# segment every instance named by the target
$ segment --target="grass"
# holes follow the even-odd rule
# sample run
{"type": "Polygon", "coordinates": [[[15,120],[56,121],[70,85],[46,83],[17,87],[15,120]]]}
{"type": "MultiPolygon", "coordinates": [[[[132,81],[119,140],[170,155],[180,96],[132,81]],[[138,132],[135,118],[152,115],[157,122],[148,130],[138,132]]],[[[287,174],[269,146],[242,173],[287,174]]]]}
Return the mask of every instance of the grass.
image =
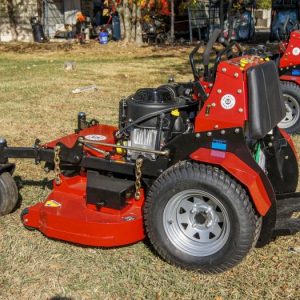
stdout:
{"type": "MultiPolygon", "coordinates": [[[[20,192],[22,199],[22,207],[13,214],[0,218],[0,299],[56,299],[63,296],[72,299],[211,299],[300,299],[299,255],[288,251],[289,247],[300,246],[300,234],[289,237],[281,237],[262,249],[254,249],[239,266],[223,274],[215,276],[205,276],[173,267],[164,262],[143,242],[131,246],[114,249],[86,248],[48,239],[37,232],[30,232],[24,229],[19,219],[20,209],[44,199],[49,192],[46,182],[53,178],[53,174],[45,175],[39,166],[35,166],[32,161],[18,161],[15,175],[20,177],[23,187],[20,192]]],[[[78,111],[85,111],[90,118],[98,118],[102,123],[117,124],[118,102],[122,96],[128,96],[140,87],[157,86],[165,82],[170,74],[174,74],[177,81],[186,81],[192,79],[187,58],[190,50],[188,47],[170,49],[144,48],[135,48],[114,43],[104,46],[93,44],[86,46],[70,46],[61,44],[37,45],[12,44],[8,45],[0,44],[0,136],[6,137],[10,145],[19,146],[24,145],[31,146],[36,136],[45,142],[72,131],[76,125],[76,116],[78,111]],[[76,95],[71,93],[73,88],[96,84],[100,90],[76,95]],[[64,72],[63,65],[66,60],[76,60],[77,68],[72,72],[64,72]]],[[[300,139],[295,137],[297,147],[300,151],[300,139]]]]}

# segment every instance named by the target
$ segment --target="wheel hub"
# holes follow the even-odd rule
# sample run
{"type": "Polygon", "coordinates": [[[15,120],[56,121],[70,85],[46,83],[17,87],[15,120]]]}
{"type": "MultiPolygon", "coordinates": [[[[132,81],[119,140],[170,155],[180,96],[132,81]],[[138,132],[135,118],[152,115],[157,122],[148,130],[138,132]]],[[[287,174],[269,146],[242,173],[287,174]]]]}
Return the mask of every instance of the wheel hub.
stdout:
{"type": "Polygon", "coordinates": [[[286,129],[291,127],[296,124],[300,116],[300,108],[298,103],[296,99],[290,95],[286,94],[283,94],[284,98],[286,111],[286,114],[283,120],[278,124],[280,128],[282,128],[286,129]]]}
{"type": "Polygon", "coordinates": [[[167,235],[172,242],[183,251],[196,256],[209,255],[219,250],[226,242],[229,235],[230,227],[228,214],[221,202],[213,196],[205,192],[194,190],[187,190],[174,195],[169,201],[164,210],[164,227],[167,235]]]}
{"type": "Polygon", "coordinates": [[[211,227],[216,224],[217,220],[218,220],[216,215],[213,210],[212,207],[206,204],[201,204],[199,205],[195,204],[193,208],[190,212],[190,222],[193,228],[195,228],[201,230],[205,230],[210,227],[211,227]]]}

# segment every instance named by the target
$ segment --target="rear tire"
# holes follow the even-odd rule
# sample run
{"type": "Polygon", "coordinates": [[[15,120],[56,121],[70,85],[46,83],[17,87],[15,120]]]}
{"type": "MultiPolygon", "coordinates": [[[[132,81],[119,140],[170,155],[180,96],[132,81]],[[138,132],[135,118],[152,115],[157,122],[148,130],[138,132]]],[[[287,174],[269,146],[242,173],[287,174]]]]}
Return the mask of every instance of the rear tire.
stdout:
{"type": "Polygon", "coordinates": [[[278,127],[281,128],[285,129],[288,133],[293,134],[298,133],[300,130],[300,87],[296,84],[292,82],[285,81],[281,81],[281,86],[284,98],[286,109],[286,115],[284,119],[278,124],[278,127]]]}
{"type": "Polygon", "coordinates": [[[0,216],[2,216],[8,214],[12,212],[16,206],[18,201],[18,189],[16,184],[10,173],[6,172],[0,175],[0,216]]]}
{"type": "Polygon", "coordinates": [[[238,264],[255,244],[258,237],[262,218],[258,218],[254,210],[245,190],[233,179],[216,167],[187,162],[180,162],[163,173],[154,183],[150,189],[145,203],[144,214],[146,231],[151,242],[161,257],[170,263],[186,269],[197,270],[203,273],[217,273],[222,272],[238,264]]]}

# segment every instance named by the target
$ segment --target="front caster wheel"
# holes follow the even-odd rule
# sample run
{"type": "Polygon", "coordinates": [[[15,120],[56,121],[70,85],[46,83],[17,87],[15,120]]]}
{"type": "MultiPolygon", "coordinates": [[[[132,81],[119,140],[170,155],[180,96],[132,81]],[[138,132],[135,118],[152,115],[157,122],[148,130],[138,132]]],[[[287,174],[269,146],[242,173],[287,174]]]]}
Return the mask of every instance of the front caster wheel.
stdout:
{"type": "Polygon", "coordinates": [[[10,173],[6,172],[0,175],[0,216],[2,216],[8,214],[12,212],[16,206],[18,201],[18,189],[16,184],[10,173]]]}
{"type": "Polygon", "coordinates": [[[23,210],[20,215],[21,221],[23,225],[27,230],[31,231],[35,231],[36,229],[37,228],[31,227],[26,225],[26,221],[25,221],[27,216],[29,212],[29,210],[30,209],[27,208],[23,209],[23,210]]]}
{"type": "Polygon", "coordinates": [[[150,189],[145,205],[144,212],[146,230],[150,240],[157,251],[166,261],[184,268],[196,270],[205,273],[216,273],[224,271],[238,264],[246,255],[256,242],[262,219],[258,218],[244,189],[234,180],[219,169],[211,166],[181,162],[170,168],[157,179],[150,189]]]}

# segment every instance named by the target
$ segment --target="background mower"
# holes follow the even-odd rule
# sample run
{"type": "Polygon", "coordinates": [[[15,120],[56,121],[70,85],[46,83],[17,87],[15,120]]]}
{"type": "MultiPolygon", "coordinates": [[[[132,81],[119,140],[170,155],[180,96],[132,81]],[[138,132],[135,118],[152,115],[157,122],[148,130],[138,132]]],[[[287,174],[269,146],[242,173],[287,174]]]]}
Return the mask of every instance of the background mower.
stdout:
{"type": "Polygon", "coordinates": [[[277,65],[286,109],[286,113],[285,117],[278,125],[279,127],[284,129],[291,134],[298,133],[300,130],[300,60],[300,38],[299,23],[293,23],[291,19],[287,18],[283,27],[285,40],[279,42],[279,49],[274,53],[268,51],[267,47],[262,45],[257,46],[248,50],[247,53],[257,55],[259,55],[264,58],[269,58],[275,61],[276,65],[277,65]],[[292,27],[288,27],[288,24],[292,24],[292,27]]]}
{"type": "MultiPolygon", "coordinates": [[[[298,133],[300,130],[300,60],[300,30],[295,30],[289,31],[287,25],[291,20],[288,18],[286,19],[284,30],[288,33],[285,35],[290,37],[279,44],[279,54],[273,57],[277,63],[279,68],[279,72],[282,90],[284,98],[287,113],[285,118],[279,123],[279,127],[284,128],[287,132],[292,133],[298,133]]],[[[293,23],[293,28],[299,27],[299,23],[293,23]]]]}
{"type": "MultiPolygon", "coordinates": [[[[299,230],[299,220],[289,218],[292,213],[299,210],[299,194],[295,193],[298,179],[298,168],[295,150],[291,138],[275,125],[283,118],[285,113],[276,66],[274,62],[266,62],[257,56],[247,56],[221,61],[218,56],[213,67],[209,68],[210,54],[214,44],[220,36],[220,30],[215,30],[203,54],[204,74],[198,74],[194,59],[199,46],[194,49],[190,56],[195,81],[187,83],[173,83],[154,88],[143,88],[127,98],[120,101],[118,127],[98,124],[97,120],[87,121],[84,113],[78,114],[78,126],[74,133],[42,145],[38,139],[33,147],[9,147],[5,139],[0,140],[0,213],[3,215],[12,212],[18,199],[18,191],[12,176],[15,165],[9,162],[10,158],[26,158],[35,159],[36,163],[45,162],[45,169],[54,171],[53,189],[45,201],[24,209],[20,215],[26,229],[37,229],[48,237],[83,245],[109,247],[126,245],[140,241],[147,236],[155,249],[166,261],[184,268],[215,273],[221,272],[238,264],[256,244],[262,245],[268,242],[275,232],[294,233],[299,230]]],[[[231,43],[223,52],[230,51],[231,43]]]]}

